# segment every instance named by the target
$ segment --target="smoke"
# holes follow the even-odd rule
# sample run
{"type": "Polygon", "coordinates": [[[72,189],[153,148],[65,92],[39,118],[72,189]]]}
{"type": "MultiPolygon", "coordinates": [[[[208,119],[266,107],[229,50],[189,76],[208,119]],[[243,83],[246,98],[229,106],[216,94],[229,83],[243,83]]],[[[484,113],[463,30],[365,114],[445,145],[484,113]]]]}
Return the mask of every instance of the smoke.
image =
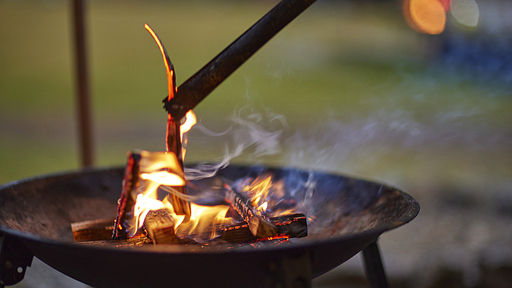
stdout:
{"type": "Polygon", "coordinates": [[[221,169],[229,165],[232,159],[240,156],[244,153],[249,153],[249,160],[256,162],[262,157],[276,155],[282,152],[281,141],[281,135],[287,124],[283,115],[274,113],[270,110],[266,109],[259,111],[252,106],[247,105],[236,110],[230,118],[231,126],[224,131],[218,133],[211,131],[201,124],[198,125],[199,130],[210,137],[222,137],[230,140],[225,144],[224,153],[221,162],[214,164],[209,164],[203,163],[191,168],[185,168],[186,180],[197,180],[212,177],[221,169]]]}
{"type": "MultiPolygon", "coordinates": [[[[508,124],[512,119],[507,109],[510,99],[503,97],[503,93],[489,87],[467,82],[465,78],[431,69],[411,74],[406,71],[396,75],[388,82],[372,88],[373,95],[354,99],[349,107],[326,107],[324,113],[311,117],[307,126],[287,121],[284,116],[262,107],[248,104],[235,110],[229,117],[229,127],[220,132],[212,132],[203,125],[193,128],[218,142],[225,143],[224,149],[219,149],[220,160],[216,165],[204,164],[186,170],[188,180],[210,177],[237,158],[253,164],[270,164],[313,170],[340,172],[393,183],[404,181],[414,173],[419,173],[424,177],[455,174],[459,175],[490,171],[512,156],[508,148],[512,143],[512,131],[508,124]]],[[[298,101],[297,111],[303,110],[298,101]]]]}

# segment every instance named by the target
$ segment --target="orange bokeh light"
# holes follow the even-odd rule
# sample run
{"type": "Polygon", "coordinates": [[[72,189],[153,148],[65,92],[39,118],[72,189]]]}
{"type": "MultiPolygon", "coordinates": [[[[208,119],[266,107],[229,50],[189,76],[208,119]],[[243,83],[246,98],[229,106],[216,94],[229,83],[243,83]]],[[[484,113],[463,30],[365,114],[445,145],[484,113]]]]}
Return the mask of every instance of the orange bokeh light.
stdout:
{"type": "Polygon", "coordinates": [[[414,29],[419,32],[433,35],[442,33],[444,31],[446,23],[446,12],[445,5],[439,0],[404,0],[402,10],[407,23],[414,29]]]}

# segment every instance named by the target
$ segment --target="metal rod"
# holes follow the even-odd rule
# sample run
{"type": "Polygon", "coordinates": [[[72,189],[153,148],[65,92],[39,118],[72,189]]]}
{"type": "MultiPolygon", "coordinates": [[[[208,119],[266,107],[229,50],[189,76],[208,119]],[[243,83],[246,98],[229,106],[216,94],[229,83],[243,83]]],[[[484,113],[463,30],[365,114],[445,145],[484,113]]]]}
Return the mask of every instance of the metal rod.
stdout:
{"type": "Polygon", "coordinates": [[[212,91],[266,43],[282,29],[312,4],[316,1],[314,0],[283,0],[225,49],[195,74],[180,86],[177,93],[173,99],[164,98],[165,108],[177,121],[198,104],[212,91]]]}
{"type": "Polygon", "coordinates": [[[377,242],[375,240],[362,250],[365,267],[366,276],[372,288],[390,288],[387,279],[382,262],[377,242]]]}
{"type": "Polygon", "coordinates": [[[82,167],[93,166],[93,153],[92,134],[90,110],[90,101],[88,83],[86,50],[84,26],[84,4],[82,0],[73,0],[73,10],[75,42],[76,64],[77,98],[78,122],[80,134],[79,133],[79,138],[81,157],[81,163],[82,167]]]}

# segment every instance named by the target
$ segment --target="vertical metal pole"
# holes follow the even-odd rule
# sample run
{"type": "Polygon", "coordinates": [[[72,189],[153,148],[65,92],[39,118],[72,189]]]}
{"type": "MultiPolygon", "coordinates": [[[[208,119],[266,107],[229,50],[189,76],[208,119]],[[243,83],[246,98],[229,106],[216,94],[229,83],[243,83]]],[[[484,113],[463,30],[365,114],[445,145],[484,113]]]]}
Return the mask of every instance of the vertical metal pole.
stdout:
{"type": "Polygon", "coordinates": [[[84,14],[83,16],[84,5],[83,0],[73,0],[73,6],[75,45],[76,66],[77,96],[77,105],[79,128],[80,133],[79,137],[81,157],[81,163],[82,167],[93,166],[93,150],[91,126],[89,89],[88,84],[86,51],[84,27],[84,14]]]}
{"type": "Polygon", "coordinates": [[[375,241],[371,243],[366,247],[362,250],[365,267],[366,276],[372,288],[390,288],[387,279],[382,262],[378,246],[376,241],[375,241]]]}

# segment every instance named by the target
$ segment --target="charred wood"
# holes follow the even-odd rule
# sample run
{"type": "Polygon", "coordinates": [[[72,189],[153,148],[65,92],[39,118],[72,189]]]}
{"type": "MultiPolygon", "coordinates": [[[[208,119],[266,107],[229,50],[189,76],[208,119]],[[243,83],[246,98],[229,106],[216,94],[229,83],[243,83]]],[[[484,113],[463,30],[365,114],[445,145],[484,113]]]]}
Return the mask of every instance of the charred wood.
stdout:
{"type": "Polygon", "coordinates": [[[121,196],[119,202],[117,212],[117,218],[116,218],[113,232],[112,239],[117,240],[130,238],[124,226],[125,221],[129,221],[133,216],[132,210],[135,203],[131,192],[137,189],[140,183],[139,175],[140,167],[141,155],[137,153],[129,153],[127,167],[126,165],[123,181],[121,196]]]}
{"type": "MultiPolygon", "coordinates": [[[[305,214],[298,213],[297,214],[293,214],[270,218],[269,220],[277,229],[277,233],[273,237],[299,238],[307,236],[307,223],[305,214]]],[[[239,224],[230,226],[223,229],[222,230],[220,238],[231,243],[243,243],[257,241],[262,239],[257,237],[252,234],[247,223],[245,222],[239,224]]]]}
{"type": "Polygon", "coordinates": [[[277,227],[278,235],[281,236],[285,235],[291,238],[299,238],[306,237],[308,233],[307,224],[307,219],[305,215],[301,213],[294,214],[286,215],[275,217],[270,218],[270,221],[277,227]]]}

